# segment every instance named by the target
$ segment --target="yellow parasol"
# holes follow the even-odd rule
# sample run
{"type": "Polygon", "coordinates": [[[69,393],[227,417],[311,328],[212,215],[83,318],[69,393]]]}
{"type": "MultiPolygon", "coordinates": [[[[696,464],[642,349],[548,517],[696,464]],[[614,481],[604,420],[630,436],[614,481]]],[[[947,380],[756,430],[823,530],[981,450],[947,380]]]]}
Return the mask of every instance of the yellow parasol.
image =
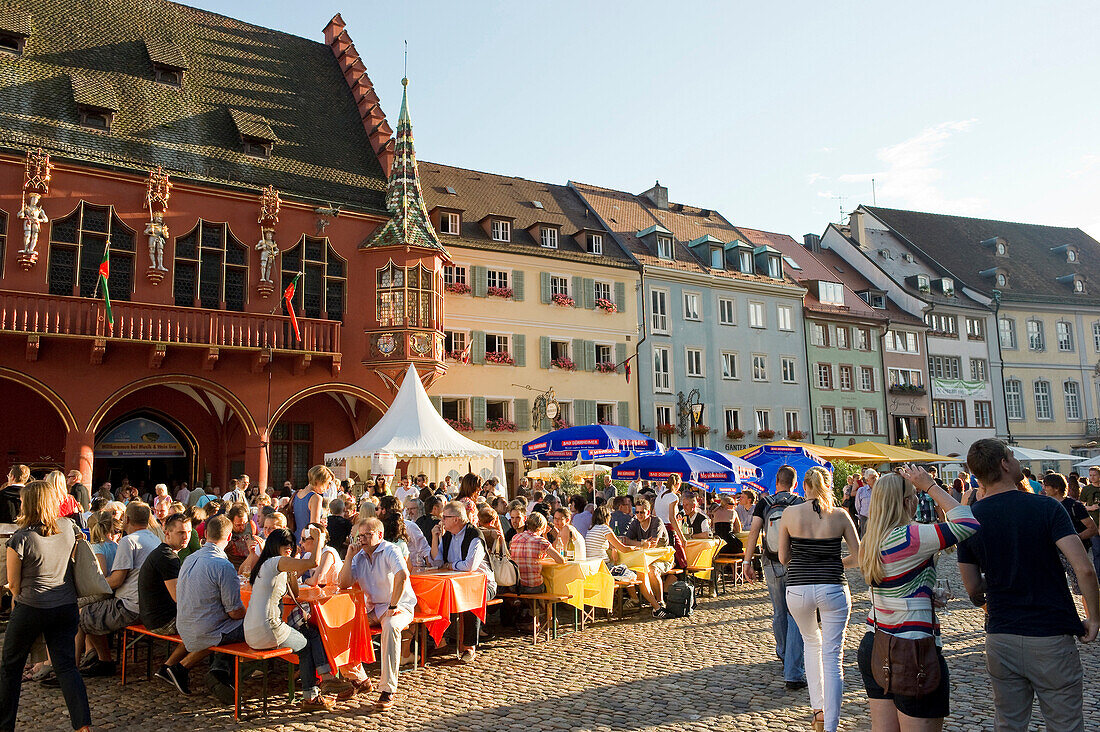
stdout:
{"type": "MultiPolygon", "coordinates": [[[[870,456],[863,452],[855,452],[853,447],[848,449],[823,446],[810,443],[788,440],[777,440],[765,444],[772,446],[783,447],[801,447],[818,457],[828,461],[837,460],[844,460],[850,462],[866,462],[870,456]]],[[[742,457],[760,446],[753,446],[730,454],[738,457],[742,457]]],[[[881,459],[875,461],[881,463],[881,459]]]]}
{"type": "Polygon", "coordinates": [[[848,449],[867,455],[869,457],[859,460],[853,460],[853,462],[873,463],[884,462],[895,463],[912,462],[916,463],[927,462],[965,462],[965,457],[951,457],[900,446],[866,441],[852,445],[848,449]]]}

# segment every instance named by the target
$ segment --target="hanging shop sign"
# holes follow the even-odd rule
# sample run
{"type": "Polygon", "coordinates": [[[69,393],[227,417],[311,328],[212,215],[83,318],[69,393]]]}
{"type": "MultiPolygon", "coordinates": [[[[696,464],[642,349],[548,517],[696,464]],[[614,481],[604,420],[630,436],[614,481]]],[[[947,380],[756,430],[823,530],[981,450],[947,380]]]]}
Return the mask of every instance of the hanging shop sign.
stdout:
{"type": "Polygon", "coordinates": [[[178,439],[168,428],[156,421],[144,418],[134,418],[117,425],[107,432],[95,445],[94,456],[98,458],[177,458],[186,456],[186,452],[178,439]]]}

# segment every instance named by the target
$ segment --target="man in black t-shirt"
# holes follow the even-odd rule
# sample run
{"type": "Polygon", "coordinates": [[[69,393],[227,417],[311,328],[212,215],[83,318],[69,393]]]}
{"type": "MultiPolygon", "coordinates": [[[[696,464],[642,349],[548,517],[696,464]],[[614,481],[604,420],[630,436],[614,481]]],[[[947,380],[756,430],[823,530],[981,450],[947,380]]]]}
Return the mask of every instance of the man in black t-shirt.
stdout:
{"type": "MultiPolygon", "coordinates": [[[[191,530],[190,521],[186,514],[178,513],[166,517],[164,524],[164,542],[151,552],[142,565],[139,576],[138,590],[140,619],[146,628],[159,635],[177,635],[176,620],[176,586],[181,564],[178,553],[189,541],[191,530]]],[[[156,672],[156,676],[172,684],[183,694],[189,694],[188,669],[204,656],[199,654],[188,654],[183,644],[179,643],[173,649],[165,664],[156,672]]]]}
{"type": "Polygon", "coordinates": [[[986,663],[993,690],[997,730],[1026,730],[1030,724],[1033,696],[1038,694],[1047,729],[1083,732],[1083,673],[1074,636],[1087,643],[1095,639],[1100,628],[1100,592],[1097,576],[1065,509],[1057,501],[1016,489],[1023,474],[1020,464],[1003,441],[985,438],[972,444],[966,461],[985,493],[971,508],[981,527],[977,534],[959,545],[958,560],[963,582],[974,605],[988,604],[986,627],[986,663]],[[1064,555],[1077,574],[1088,618],[1082,624],[1069,590],[1058,552],[1064,555]]]}

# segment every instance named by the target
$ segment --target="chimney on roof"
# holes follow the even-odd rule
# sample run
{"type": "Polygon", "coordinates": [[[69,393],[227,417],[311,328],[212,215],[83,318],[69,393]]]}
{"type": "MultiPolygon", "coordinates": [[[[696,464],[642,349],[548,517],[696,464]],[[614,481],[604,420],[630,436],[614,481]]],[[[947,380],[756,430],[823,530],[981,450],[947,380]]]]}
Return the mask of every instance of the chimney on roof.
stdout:
{"type": "Polygon", "coordinates": [[[867,244],[867,240],[864,219],[865,214],[858,206],[850,215],[849,222],[850,234],[860,248],[866,248],[867,244]]]}
{"type": "Polygon", "coordinates": [[[659,181],[656,181],[654,186],[650,189],[641,194],[650,200],[658,209],[665,210],[669,209],[668,198],[668,191],[666,187],[660,185],[659,181]]]}
{"type": "Polygon", "coordinates": [[[821,236],[811,233],[804,234],[804,247],[811,252],[816,254],[821,252],[821,236]]]}

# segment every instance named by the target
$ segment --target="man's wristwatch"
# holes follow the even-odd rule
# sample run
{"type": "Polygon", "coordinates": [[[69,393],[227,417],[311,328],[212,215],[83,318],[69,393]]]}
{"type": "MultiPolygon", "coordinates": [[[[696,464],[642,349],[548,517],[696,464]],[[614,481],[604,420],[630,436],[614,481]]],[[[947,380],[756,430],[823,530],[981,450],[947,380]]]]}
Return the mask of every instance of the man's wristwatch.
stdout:
{"type": "Polygon", "coordinates": [[[389,608],[391,610],[395,610],[399,607],[396,605],[390,605],[389,608]]]}

